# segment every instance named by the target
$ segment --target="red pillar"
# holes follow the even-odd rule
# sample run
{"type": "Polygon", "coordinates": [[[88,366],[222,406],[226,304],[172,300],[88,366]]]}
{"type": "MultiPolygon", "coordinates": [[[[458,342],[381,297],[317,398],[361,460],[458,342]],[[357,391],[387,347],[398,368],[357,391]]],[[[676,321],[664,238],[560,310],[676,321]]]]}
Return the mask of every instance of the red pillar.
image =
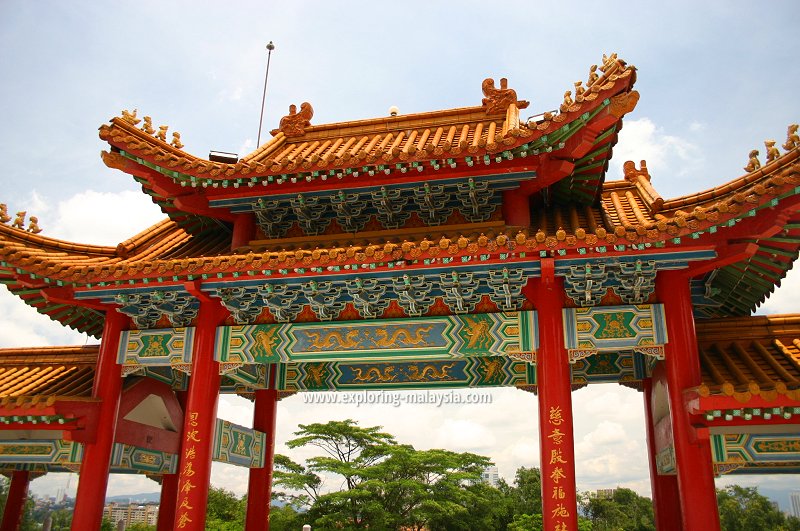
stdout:
{"type": "Polygon", "coordinates": [[[701,384],[699,360],[690,292],[689,280],[682,271],[666,271],[658,273],[657,284],[657,297],[664,307],[667,324],[668,342],[665,348],[665,364],[676,461],[682,520],[684,529],[711,531],[720,529],[710,445],[707,439],[699,438],[694,428],[690,425],[689,416],[683,400],[683,390],[701,384]]]}
{"type": "Polygon", "coordinates": [[[238,248],[249,244],[250,241],[254,239],[256,227],[254,214],[241,214],[236,217],[234,222],[231,247],[232,251],[238,248]]]}
{"type": "Polygon", "coordinates": [[[174,522],[178,488],[178,473],[173,474],[166,474],[162,475],[161,492],[159,506],[157,526],[157,531],[172,531],[174,522]]]}
{"type": "Polygon", "coordinates": [[[264,432],[266,436],[265,461],[263,468],[254,468],[249,470],[248,499],[245,531],[269,530],[269,519],[274,456],[276,421],[278,394],[273,382],[269,389],[255,391],[255,399],[253,429],[264,432]]]}
{"type": "Polygon", "coordinates": [[[16,531],[19,529],[24,511],[24,507],[27,500],[27,496],[30,479],[29,471],[24,470],[18,470],[13,472],[4,510],[0,531],[16,531]]]}
{"type": "Polygon", "coordinates": [[[71,528],[76,531],[99,529],[101,525],[108,481],[110,462],[115,436],[122,384],[121,367],[117,362],[117,349],[122,331],[128,324],[128,317],[112,309],[107,311],[94,379],[92,397],[101,399],[97,423],[99,427],[95,442],[84,444],[74,511],[71,528]]]}
{"type": "Polygon", "coordinates": [[[656,457],[655,428],[653,419],[652,398],[652,378],[645,378],[643,382],[643,388],[647,442],[650,474],[652,495],[656,526],[657,530],[676,530],[681,529],[681,510],[677,479],[677,475],[660,475],[657,470],[656,457]]]}
{"type": "Polygon", "coordinates": [[[206,512],[210,482],[212,451],[220,383],[219,364],[213,359],[214,353],[216,327],[223,322],[226,313],[216,300],[203,298],[196,322],[191,374],[186,402],[182,432],[183,436],[178,473],[178,493],[174,529],[194,530],[201,531],[205,529],[206,512]]]}
{"type": "Polygon", "coordinates": [[[530,209],[529,198],[530,194],[521,188],[519,189],[504,191],[503,196],[502,213],[506,224],[510,226],[530,227],[530,209]]]}
{"type": "Polygon", "coordinates": [[[539,347],[537,354],[537,376],[540,437],[543,526],[544,530],[561,531],[577,530],[577,509],[572,408],[571,399],[571,369],[565,347],[562,309],[564,296],[562,282],[554,273],[554,260],[542,259],[542,277],[535,287],[534,304],[538,313],[539,347]]]}

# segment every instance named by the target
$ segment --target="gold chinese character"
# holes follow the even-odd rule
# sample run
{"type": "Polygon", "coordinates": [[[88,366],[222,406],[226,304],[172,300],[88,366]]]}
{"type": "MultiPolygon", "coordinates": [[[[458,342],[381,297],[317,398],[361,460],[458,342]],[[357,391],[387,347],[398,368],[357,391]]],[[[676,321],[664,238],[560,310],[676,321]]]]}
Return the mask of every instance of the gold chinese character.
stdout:
{"type": "Polygon", "coordinates": [[[568,531],[568,527],[566,523],[564,522],[556,522],[556,524],[554,528],[554,531],[568,531]]]}
{"type": "Polygon", "coordinates": [[[193,469],[193,464],[191,461],[187,461],[185,464],[183,471],[183,475],[188,476],[186,477],[191,477],[195,475],[195,471],[193,469]]]}
{"type": "Polygon", "coordinates": [[[199,424],[197,421],[199,417],[199,413],[197,412],[191,412],[189,418],[189,422],[190,426],[195,427],[199,424]]]}
{"type": "Polygon", "coordinates": [[[198,435],[199,431],[197,430],[192,430],[186,433],[186,440],[189,441],[200,442],[198,435]]]}
{"type": "Polygon", "coordinates": [[[193,445],[185,450],[185,458],[190,460],[195,458],[196,456],[196,450],[194,445],[193,445]]]}
{"type": "Polygon", "coordinates": [[[557,463],[566,464],[566,462],[562,456],[562,451],[559,447],[559,449],[555,449],[551,450],[551,455],[550,459],[549,464],[555,464],[557,463]]]}
{"type": "Polygon", "coordinates": [[[184,528],[186,527],[188,523],[192,522],[187,513],[182,513],[178,521],[178,528],[184,528]]]}
{"type": "Polygon", "coordinates": [[[194,508],[189,505],[189,501],[188,497],[185,497],[181,502],[180,507],[179,505],[179,510],[184,509],[191,510],[194,508]]]}
{"type": "Polygon", "coordinates": [[[569,513],[564,504],[559,504],[551,511],[553,519],[554,518],[559,517],[569,517],[569,513]]]}
{"type": "Polygon", "coordinates": [[[560,480],[566,478],[566,476],[563,471],[564,470],[560,467],[554,467],[553,470],[550,475],[550,479],[552,479],[555,483],[559,483],[560,480]]]}
{"type": "Polygon", "coordinates": [[[196,488],[196,485],[192,484],[190,480],[186,480],[181,488],[181,492],[188,495],[190,493],[191,489],[196,488]]]}
{"type": "Polygon", "coordinates": [[[557,428],[556,427],[551,434],[547,436],[547,437],[552,439],[555,444],[558,445],[562,444],[565,434],[562,432],[557,428]]]}
{"type": "Polygon", "coordinates": [[[565,492],[562,486],[554,486],[552,491],[552,495],[551,498],[554,499],[564,499],[565,497],[565,492]]]}
{"type": "Polygon", "coordinates": [[[560,426],[564,421],[562,415],[561,406],[551,406],[549,414],[549,422],[556,426],[560,426]]]}

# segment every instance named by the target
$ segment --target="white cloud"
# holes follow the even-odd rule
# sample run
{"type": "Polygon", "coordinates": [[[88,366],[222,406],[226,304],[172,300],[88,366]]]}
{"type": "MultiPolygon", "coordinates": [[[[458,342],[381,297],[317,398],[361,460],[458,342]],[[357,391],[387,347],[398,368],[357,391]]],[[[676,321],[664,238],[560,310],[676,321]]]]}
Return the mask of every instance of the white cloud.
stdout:
{"type": "Polygon", "coordinates": [[[703,156],[699,148],[689,141],[679,136],[668,134],[648,117],[626,120],[622,129],[610,163],[609,178],[615,180],[622,178],[622,165],[629,160],[634,161],[638,166],[641,160],[646,160],[649,173],[661,183],[667,183],[670,178],[691,176],[696,178],[695,171],[701,165],[703,156]]]}

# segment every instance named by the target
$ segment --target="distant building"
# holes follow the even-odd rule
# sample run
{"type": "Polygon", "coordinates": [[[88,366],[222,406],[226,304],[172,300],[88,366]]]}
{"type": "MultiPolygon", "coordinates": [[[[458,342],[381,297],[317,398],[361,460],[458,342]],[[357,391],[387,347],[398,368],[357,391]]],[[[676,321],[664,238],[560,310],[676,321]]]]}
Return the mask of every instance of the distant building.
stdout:
{"type": "Polygon", "coordinates": [[[498,488],[500,478],[498,469],[495,465],[485,468],[481,475],[482,481],[491,485],[498,488]]]}
{"type": "Polygon", "coordinates": [[[609,489],[598,489],[596,492],[595,497],[601,499],[612,499],[616,490],[617,489],[611,488],[609,489]]]}
{"type": "Polygon", "coordinates": [[[791,493],[790,498],[790,511],[791,515],[795,517],[800,518],[800,491],[796,491],[791,493]]]}
{"type": "Polygon", "coordinates": [[[112,524],[116,526],[118,522],[123,521],[126,527],[136,523],[141,523],[149,525],[156,525],[159,507],[159,505],[153,504],[142,505],[134,504],[128,504],[110,503],[105,506],[104,515],[112,524]]]}

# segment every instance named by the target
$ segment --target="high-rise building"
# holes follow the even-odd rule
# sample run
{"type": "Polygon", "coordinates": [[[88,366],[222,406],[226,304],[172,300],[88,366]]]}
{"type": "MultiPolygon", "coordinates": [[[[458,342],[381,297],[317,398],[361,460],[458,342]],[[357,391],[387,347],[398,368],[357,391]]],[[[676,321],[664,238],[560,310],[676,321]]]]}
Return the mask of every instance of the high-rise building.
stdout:
{"type": "Polygon", "coordinates": [[[497,466],[489,466],[482,472],[481,477],[482,481],[496,487],[499,485],[499,472],[497,466]]]}
{"type": "Polygon", "coordinates": [[[800,491],[796,491],[791,493],[790,498],[790,509],[791,515],[795,517],[800,518],[800,491]]]}

